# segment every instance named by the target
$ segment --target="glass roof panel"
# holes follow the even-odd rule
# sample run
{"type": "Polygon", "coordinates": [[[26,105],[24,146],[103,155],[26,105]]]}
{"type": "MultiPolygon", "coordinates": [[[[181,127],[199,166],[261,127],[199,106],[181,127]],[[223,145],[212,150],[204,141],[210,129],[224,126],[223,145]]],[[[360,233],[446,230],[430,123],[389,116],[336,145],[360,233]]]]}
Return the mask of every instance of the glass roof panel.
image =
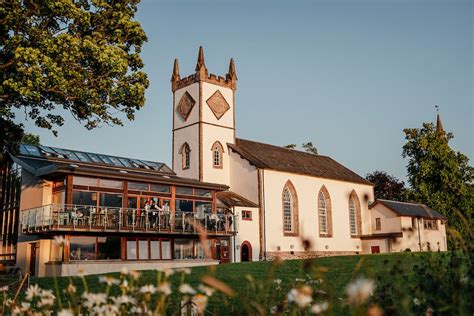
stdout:
{"type": "Polygon", "coordinates": [[[42,156],[37,146],[26,144],[24,146],[31,156],[41,157],[42,156]]]}
{"type": "Polygon", "coordinates": [[[119,158],[120,162],[127,167],[132,168],[133,168],[133,167],[129,160],[124,158],[119,158]]]}
{"type": "Polygon", "coordinates": [[[118,158],[112,156],[108,156],[108,157],[112,162],[114,165],[122,167],[124,166],[120,161],[118,158]]]}
{"type": "Polygon", "coordinates": [[[65,151],[68,158],[68,159],[77,161],[81,161],[75,154],[74,152],[67,150],[63,150],[65,151]]]}
{"type": "Polygon", "coordinates": [[[76,156],[81,160],[79,161],[88,162],[92,162],[92,161],[88,156],[86,153],[80,152],[75,152],[76,156]]]}
{"type": "Polygon", "coordinates": [[[109,158],[108,156],[100,155],[99,156],[100,158],[104,163],[109,164],[113,164],[113,163],[109,158]]]}
{"type": "Polygon", "coordinates": [[[93,162],[98,163],[104,163],[100,158],[98,155],[92,153],[88,153],[88,155],[91,159],[93,162]]]}
{"type": "Polygon", "coordinates": [[[24,144],[21,144],[20,147],[20,154],[25,155],[29,155],[29,153],[26,148],[24,144]]]}
{"type": "Polygon", "coordinates": [[[57,152],[56,153],[53,149],[46,146],[39,146],[41,150],[45,152],[53,155],[56,156],[58,155],[57,152]]]}
{"type": "Polygon", "coordinates": [[[60,148],[57,148],[51,147],[52,150],[61,155],[65,156],[65,158],[67,157],[68,153],[64,150],[60,148]]]}
{"type": "Polygon", "coordinates": [[[159,171],[164,173],[173,174],[174,174],[173,170],[166,165],[164,163],[163,165],[160,169],[159,171]]]}

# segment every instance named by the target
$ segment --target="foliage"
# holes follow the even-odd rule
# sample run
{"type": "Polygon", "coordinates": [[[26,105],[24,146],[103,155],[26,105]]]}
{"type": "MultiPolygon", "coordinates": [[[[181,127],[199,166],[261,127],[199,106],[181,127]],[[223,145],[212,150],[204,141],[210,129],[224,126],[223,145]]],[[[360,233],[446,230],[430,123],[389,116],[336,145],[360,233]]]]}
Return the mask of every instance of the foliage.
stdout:
{"type": "MultiPolygon", "coordinates": [[[[318,150],[317,150],[316,146],[314,146],[312,142],[305,142],[307,143],[303,143],[302,146],[303,150],[307,152],[307,153],[318,154],[318,150]]],[[[289,144],[282,147],[292,149],[296,149],[297,145],[295,144],[289,144]]]]}
{"type": "Polygon", "coordinates": [[[40,139],[39,135],[32,134],[30,133],[25,133],[22,138],[21,141],[21,143],[26,144],[36,145],[40,145],[40,139]]]}
{"type": "Polygon", "coordinates": [[[460,315],[473,308],[473,302],[466,296],[472,289],[472,256],[467,266],[465,250],[457,260],[448,253],[407,253],[376,255],[348,256],[299,260],[245,263],[171,270],[162,267],[156,271],[125,271],[98,277],[94,276],[65,277],[56,279],[46,278],[33,280],[33,287],[36,283],[47,292],[37,290],[38,295],[33,302],[27,300],[28,292],[19,296],[15,306],[22,308],[21,302],[32,304],[27,308],[34,306],[35,310],[66,309],[93,311],[87,307],[93,298],[100,300],[97,309],[114,309],[119,305],[123,313],[149,310],[156,315],[163,314],[163,309],[166,305],[166,315],[179,314],[181,303],[189,307],[194,303],[202,302],[207,314],[222,315],[261,315],[276,314],[305,315],[382,315],[382,310],[389,315],[421,315],[429,308],[447,315],[460,315]],[[43,299],[46,304],[53,294],[55,306],[46,305],[36,306],[43,299]],[[127,304],[130,300],[136,304],[127,304]],[[155,313],[157,306],[160,312],[155,313]]]}
{"type": "Polygon", "coordinates": [[[65,110],[88,129],[96,128],[101,123],[122,125],[122,116],[134,120],[134,113],[144,105],[148,80],[146,74],[140,71],[143,65],[140,55],[142,45],[147,39],[145,33],[139,23],[133,20],[139,0],[108,1],[82,0],[77,1],[65,0],[32,1],[2,0],[0,7],[0,68],[2,76],[0,84],[0,119],[2,135],[0,146],[2,151],[8,146],[14,147],[22,137],[23,125],[15,122],[15,116],[20,110],[39,127],[50,129],[64,124],[63,115],[60,110],[65,110]]]}
{"type": "Polygon", "coordinates": [[[432,123],[424,123],[422,128],[404,129],[407,141],[403,148],[403,157],[409,159],[407,169],[409,182],[411,187],[407,192],[407,198],[424,203],[448,217],[448,223],[466,237],[468,233],[474,226],[474,204],[472,184],[474,173],[468,159],[465,155],[450,148],[448,143],[454,136],[450,133],[446,133],[442,130],[437,130],[432,123]],[[463,225],[460,214],[468,220],[468,225],[463,225]]]}
{"type": "Polygon", "coordinates": [[[306,142],[308,143],[303,143],[302,146],[306,152],[314,154],[318,154],[318,150],[317,150],[316,146],[314,146],[312,142],[306,142]]]}
{"type": "Polygon", "coordinates": [[[382,199],[401,201],[403,201],[403,197],[405,190],[405,186],[404,182],[391,175],[384,171],[378,170],[366,175],[366,179],[370,182],[374,184],[374,190],[375,198],[382,199]]]}

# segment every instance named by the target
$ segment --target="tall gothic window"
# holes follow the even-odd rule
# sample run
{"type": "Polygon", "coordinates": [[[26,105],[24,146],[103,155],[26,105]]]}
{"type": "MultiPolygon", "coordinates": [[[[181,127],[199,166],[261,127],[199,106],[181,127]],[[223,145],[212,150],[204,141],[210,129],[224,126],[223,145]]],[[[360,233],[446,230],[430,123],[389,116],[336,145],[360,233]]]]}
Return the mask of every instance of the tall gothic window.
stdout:
{"type": "Polygon", "coordinates": [[[213,144],[212,148],[213,166],[215,168],[222,168],[223,166],[223,160],[222,162],[223,157],[223,153],[224,151],[222,145],[220,144],[221,143],[217,141],[213,144]]]}
{"type": "Polygon", "coordinates": [[[295,188],[292,183],[288,180],[283,189],[282,196],[283,223],[283,231],[285,236],[296,236],[299,234],[298,213],[298,200],[295,188]]]}
{"type": "Polygon", "coordinates": [[[361,218],[360,203],[357,195],[355,191],[353,190],[350,195],[349,198],[349,206],[350,234],[352,237],[357,236],[361,234],[361,218]]]}
{"type": "Polygon", "coordinates": [[[190,154],[191,150],[189,145],[187,144],[189,143],[184,143],[181,149],[182,159],[182,169],[188,169],[190,166],[190,154]]]}
{"type": "Polygon", "coordinates": [[[326,203],[326,199],[322,190],[319,194],[318,202],[319,216],[319,226],[320,234],[327,234],[328,230],[327,227],[327,214],[326,203]]]}
{"type": "Polygon", "coordinates": [[[283,220],[284,232],[293,232],[293,212],[292,197],[291,193],[288,188],[285,188],[283,194],[283,220]]]}
{"type": "Polygon", "coordinates": [[[349,209],[350,227],[350,234],[353,235],[357,235],[356,215],[356,210],[354,198],[351,196],[349,199],[349,209]]]}
{"type": "Polygon", "coordinates": [[[318,194],[318,209],[319,229],[319,233],[320,237],[332,237],[332,220],[331,201],[329,193],[325,186],[323,185],[318,194]]]}

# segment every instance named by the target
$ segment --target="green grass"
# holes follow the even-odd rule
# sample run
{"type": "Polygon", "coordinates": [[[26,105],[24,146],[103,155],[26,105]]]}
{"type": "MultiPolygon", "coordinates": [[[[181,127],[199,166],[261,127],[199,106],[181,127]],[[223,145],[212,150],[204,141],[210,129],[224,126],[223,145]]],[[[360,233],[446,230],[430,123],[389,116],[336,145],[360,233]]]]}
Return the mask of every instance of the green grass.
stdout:
{"type": "MultiPolygon", "coordinates": [[[[267,262],[254,262],[220,265],[212,268],[206,267],[197,267],[192,269],[192,273],[186,276],[186,282],[196,286],[201,283],[202,276],[211,275],[231,287],[237,295],[231,299],[221,294],[214,295],[210,301],[208,310],[216,314],[244,314],[246,310],[243,305],[250,300],[277,302],[283,300],[286,294],[296,283],[295,279],[302,279],[307,278],[307,270],[315,278],[323,278],[323,283],[316,285],[334,298],[343,297],[345,286],[355,277],[362,276],[376,280],[380,278],[390,278],[389,271],[395,265],[403,265],[404,269],[410,271],[414,265],[420,263],[427,254],[403,253],[391,254],[348,256],[319,258],[310,260],[295,260],[281,261],[277,263],[267,262]],[[275,291],[273,283],[273,279],[282,279],[281,290],[275,291]],[[251,283],[249,279],[255,279],[251,283]],[[264,285],[271,285],[269,288],[264,285]]],[[[177,289],[181,281],[182,275],[174,274],[171,279],[173,286],[173,294],[170,310],[174,310],[178,305],[177,289]]],[[[60,289],[64,289],[71,280],[77,286],[79,291],[83,290],[82,283],[79,277],[62,277],[57,280],[60,289]]],[[[86,276],[86,280],[91,292],[97,292],[104,290],[104,285],[98,282],[98,276],[86,276]]],[[[141,284],[156,284],[157,275],[156,271],[142,271],[141,284]]],[[[54,283],[52,278],[32,278],[31,283],[37,283],[40,287],[54,290],[54,283]]]]}

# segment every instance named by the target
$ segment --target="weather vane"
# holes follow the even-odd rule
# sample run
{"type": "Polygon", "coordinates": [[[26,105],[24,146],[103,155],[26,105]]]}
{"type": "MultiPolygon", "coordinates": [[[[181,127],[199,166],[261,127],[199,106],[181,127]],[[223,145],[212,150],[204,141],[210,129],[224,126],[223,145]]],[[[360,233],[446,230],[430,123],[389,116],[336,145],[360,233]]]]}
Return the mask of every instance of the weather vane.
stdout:
{"type": "Polygon", "coordinates": [[[437,105],[435,105],[436,111],[439,112],[439,106],[437,105]]]}

